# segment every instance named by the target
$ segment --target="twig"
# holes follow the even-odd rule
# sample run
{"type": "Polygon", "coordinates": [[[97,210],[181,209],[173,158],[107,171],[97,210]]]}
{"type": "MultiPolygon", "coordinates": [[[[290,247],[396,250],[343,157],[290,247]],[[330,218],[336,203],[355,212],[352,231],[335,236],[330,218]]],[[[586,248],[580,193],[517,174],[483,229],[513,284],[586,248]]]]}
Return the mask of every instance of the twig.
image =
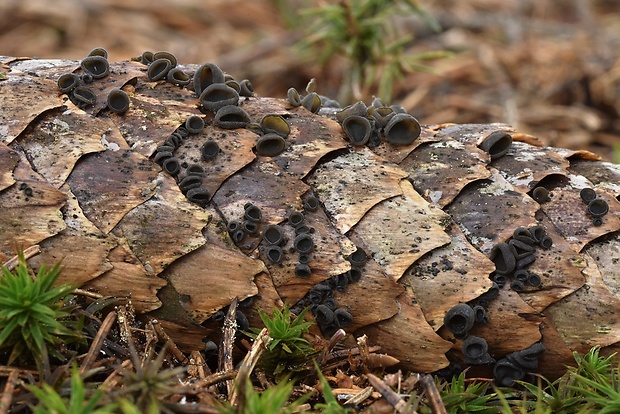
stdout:
{"type": "Polygon", "coordinates": [[[338,329],[332,336],[327,346],[323,350],[321,357],[319,361],[319,365],[322,365],[327,359],[330,353],[338,343],[342,341],[346,337],[346,332],[342,329],[338,329]]]}
{"type": "Polygon", "coordinates": [[[202,355],[199,351],[193,350],[195,351],[191,351],[187,365],[187,372],[190,377],[198,377],[201,381],[205,379],[207,375],[211,375],[209,368],[204,359],[202,355]]]}
{"type": "Polygon", "coordinates": [[[94,292],[89,291],[84,289],[77,288],[72,291],[76,294],[77,294],[95,299],[100,299],[104,297],[104,295],[94,292]]]}
{"type": "MultiPolygon", "coordinates": [[[[222,345],[220,348],[219,359],[219,371],[229,371],[234,368],[232,355],[235,336],[237,327],[236,320],[236,313],[238,300],[235,296],[230,306],[228,312],[224,321],[222,345]]],[[[232,380],[228,380],[226,384],[229,397],[234,391],[234,383],[232,380]]]]}
{"type": "Polygon", "coordinates": [[[11,405],[13,397],[15,386],[17,383],[19,375],[19,369],[13,369],[10,374],[5,385],[0,402],[0,414],[6,414],[8,411],[11,405]]]}
{"type": "Polygon", "coordinates": [[[426,395],[428,399],[432,410],[434,414],[447,414],[445,406],[439,392],[433,379],[430,375],[426,374],[421,376],[420,382],[426,395]]]}
{"type": "MultiPolygon", "coordinates": [[[[41,249],[39,245],[34,245],[21,252],[26,260],[40,253],[41,249]]],[[[10,271],[14,269],[18,265],[19,261],[19,255],[15,255],[4,264],[5,268],[10,271]]]]}
{"type": "Polygon", "coordinates": [[[164,341],[167,349],[181,364],[187,364],[188,360],[187,358],[172,339],[168,335],[160,324],[158,320],[154,319],[151,322],[156,334],[160,340],[164,341]]]}
{"type": "Polygon", "coordinates": [[[208,376],[203,380],[196,383],[195,386],[199,388],[205,388],[223,381],[235,378],[237,376],[237,372],[235,369],[230,371],[226,371],[218,372],[208,376]]]}
{"type": "Polygon", "coordinates": [[[229,400],[232,406],[237,406],[237,412],[244,413],[245,397],[245,388],[249,382],[249,377],[260,357],[266,348],[271,339],[267,328],[263,328],[257,336],[251,349],[244,358],[241,364],[235,381],[237,386],[230,395],[229,400]]]}
{"type": "Polygon", "coordinates": [[[383,381],[374,375],[369,373],[367,376],[372,386],[380,392],[383,397],[387,400],[389,404],[393,406],[396,411],[400,413],[413,414],[417,414],[417,412],[410,406],[383,381]]]}
{"type": "Polygon", "coordinates": [[[117,316],[115,311],[111,311],[106,317],[103,322],[94,338],[92,343],[87,354],[82,363],[79,370],[80,374],[83,374],[87,372],[95,361],[112,326],[115,321],[117,316]]]}
{"type": "Polygon", "coordinates": [[[365,334],[357,338],[357,342],[359,350],[363,368],[366,373],[368,372],[369,363],[370,355],[369,349],[367,341],[367,336],[365,334]]]}

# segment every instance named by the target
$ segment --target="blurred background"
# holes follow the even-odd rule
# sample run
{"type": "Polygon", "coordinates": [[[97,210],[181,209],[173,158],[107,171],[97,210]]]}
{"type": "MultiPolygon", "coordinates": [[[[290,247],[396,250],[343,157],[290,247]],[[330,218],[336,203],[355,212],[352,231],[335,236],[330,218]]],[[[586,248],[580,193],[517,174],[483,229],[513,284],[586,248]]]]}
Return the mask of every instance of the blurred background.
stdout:
{"type": "Polygon", "coordinates": [[[620,161],[620,0],[212,0],[0,0],[0,55],[81,59],[96,46],[107,48],[111,62],[139,56],[143,51],[168,50],[182,63],[214,62],[237,79],[250,79],[260,96],[285,97],[289,86],[302,91],[311,78],[317,78],[317,92],[339,100],[343,105],[362,98],[367,104],[377,95],[385,104],[400,103],[424,124],[506,122],[523,132],[537,136],[547,145],[593,150],[609,160],[620,161]]]}

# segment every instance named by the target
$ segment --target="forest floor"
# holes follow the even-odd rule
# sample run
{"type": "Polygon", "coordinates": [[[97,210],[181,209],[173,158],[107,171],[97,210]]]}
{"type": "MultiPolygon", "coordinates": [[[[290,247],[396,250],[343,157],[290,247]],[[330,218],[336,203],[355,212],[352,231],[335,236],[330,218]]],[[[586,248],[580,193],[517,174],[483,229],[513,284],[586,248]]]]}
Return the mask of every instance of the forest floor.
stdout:
{"type": "MultiPolygon", "coordinates": [[[[395,83],[392,103],[401,104],[424,124],[505,122],[512,125],[520,132],[535,135],[545,144],[580,149],[591,149],[610,161],[620,141],[620,7],[615,0],[470,0],[457,2],[445,0],[420,0],[420,4],[439,23],[441,30],[435,31],[418,17],[401,14],[394,23],[415,37],[406,47],[406,55],[448,50],[451,55],[426,63],[433,71],[409,73],[395,83]]],[[[213,62],[239,79],[249,78],[260,96],[284,97],[289,86],[301,90],[313,76],[318,80],[318,93],[336,98],[350,62],[336,57],[323,67],[316,57],[320,50],[300,51],[296,45],[298,40],[308,36],[309,21],[302,12],[308,8],[338,2],[314,0],[208,0],[123,1],[119,0],[30,0],[6,0],[0,3],[0,55],[82,59],[92,48],[99,46],[107,49],[113,61],[128,59],[145,51],[167,50],[175,54],[181,63],[213,62]]],[[[377,92],[368,87],[364,100],[368,103],[377,92]]]]}

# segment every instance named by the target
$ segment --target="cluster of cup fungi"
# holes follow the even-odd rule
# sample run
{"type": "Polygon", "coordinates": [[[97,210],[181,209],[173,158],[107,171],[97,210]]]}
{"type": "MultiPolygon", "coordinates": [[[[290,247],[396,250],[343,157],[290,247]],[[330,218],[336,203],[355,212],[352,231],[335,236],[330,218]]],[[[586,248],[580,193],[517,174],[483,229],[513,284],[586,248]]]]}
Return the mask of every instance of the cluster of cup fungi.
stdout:
{"type": "Polygon", "coordinates": [[[583,203],[587,205],[587,210],[592,218],[592,222],[594,226],[601,226],[603,223],[603,217],[607,214],[609,210],[609,206],[607,202],[603,199],[597,196],[596,192],[593,188],[585,187],[580,192],[580,198],[582,199],[583,203]]]}
{"type": "MultiPolygon", "coordinates": [[[[64,73],[57,79],[57,85],[62,93],[66,93],[74,104],[82,109],[96,104],[97,97],[95,93],[88,85],[92,84],[96,80],[101,79],[109,75],[110,71],[107,56],[107,51],[102,48],[95,48],[79,63],[82,71],[81,75],[71,72],[64,73]]],[[[107,100],[107,106],[110,111],[117,113],[122,113],[128,110],[130,102],[129,97],[126,92],[119,88],[114,88],[108,93],[107,100]]]]}
{"type": "MultiPolygon", "coordinates": [[[[489,256],[497,267],[491,277],[495,283],[491,289],[471,303],[461,303],[449,309],[443,323],[456,339],[462,340],[463,361],[469,365],[494,365],[494,376],[499,386],[511,386],[538,365],[538,358],[545,348],[538,342],[526,349],[509,354],[497,361],[489,354],[486,340],[468,333],[477,324],[486,324],[489,319],[487,312],[488,302],[499,296],[499,290],[507,281],[507,277],[512,276],[511,289],[522,292],[525,285],[540,286],[540,277],[526,268],[535,260],[535,247],[551,248],[552,242],[542,226],[515,229],[511,239],[493,247],[489,256]]],[[[191,77],[180,68],[173,54],[164,52],[145,52],[136,60],[148,66],[147,75],[151,81],[166,81],[182,88],[194,89],[202,109],[214,114],[214,124],[223,129],[245,128],[259,135],[255,148],[257,155],[275,157],[285,150],[290,127],[282,116],[273,114],[266,115],[256,122],[252,122],[247,112],[239,106],[240,97],[250,98],[256,95],[249,80],[239,82],[212,63],[203,64],[191,77]]],[[[335,115],[351,145],[376,147],[382,140],[394,145],[408,145],[419,137],[421,130],[419,122],[398,105],[386,106],[376,97],[370,105],[358,102],[339,111],[335,115]]],[[[291,309],[294,314],[309,306],[324,336],[331,336],[339,329],[352,325],[353,317],[347,310],[339,307],[334,295],[335,291],[344,292],[349,284],[359,281],[368,256],[359,248],[347,258],[351,265],[351,270],[318,283],[291,309]]],[[[177,179],[180,189],[189,200],[201,206],[207,206],[211,195],[202,185],[205,174],[204,168],[198,164],[185,165],[175,155],[175,151],[185,140],[205,129],[205,118],[191,114],[157,149],[154,159],[166,172],[177,179]]],[[[95,104],[97,96],[87,85],[110,74],[106,49],[96,48],[80,64],[82,74],[65,73],[58,78],[58,87],[80,108],[95,104]]],[[[251,203],[246,203],[242,220],[228,222],[229,235],[237,245],[248,235],[262,237],[264,254],[271,263],[280,264],[284,256],[283,248],[288,242],[280,225],[269,225],[260,230],[261,209],[251,203]]],[[[286,222],[296,230],[291,250],[299,253],[294,276],[306,280],[312,273],[310,262],[314,243],[312,239],[313,229],[305,224],[304,213],[292,211],[286,222]]],[[[287,99],[292,106],[302,106],[315,114],[324,106],[340,107],[337,103],[315,93],[316,82],[313,78],[306,88],[306,96],[292,88],[288,90],[287,99]]],[[[506,154],[512,144],[512,137],[507,132],[497,131],[488,136],[480,145],[494,160],[506,154]]],[[[584,188],[580,194],[596,226],[600,225],[609,208],[606,202],[597,196],[593,189],[584,188]]],[[[116,87],[108,94],[107,105],[112,112],[123,113],[130,107],[129,95],[116,87]]],[[[214,161],[221,151],[218,143],[209,138],[201,147],[201,161],[214,161]]],[[[319,206],[319,200],[311,194],[304,199],[304,212],[314,212],[319,206]]],[[[533,190],[533,198],[539,202],[549,201],[549,193],[543,186],[533,190]]],[[[237,311],[237,318],[242,330],[247,330],[249,325],[242,311],[237,311]]],[[[226,310],[220,310],[210,318],[222,322],[226,310]]]]}
{"type": "Polygon", "coordinates": [[[403,107],[396,105],[386,106],[376,97],[369,107],[361,101],[347,107],[336,113],[336,118],[341,125],[349,142],[354,146],[363,146],[374,147],[378,146],[383,138],[387,142],[394,145],[409,145],[418,138],[421,132],[421,127],[418,121],[411,115],[407,113],[403,107]]]}

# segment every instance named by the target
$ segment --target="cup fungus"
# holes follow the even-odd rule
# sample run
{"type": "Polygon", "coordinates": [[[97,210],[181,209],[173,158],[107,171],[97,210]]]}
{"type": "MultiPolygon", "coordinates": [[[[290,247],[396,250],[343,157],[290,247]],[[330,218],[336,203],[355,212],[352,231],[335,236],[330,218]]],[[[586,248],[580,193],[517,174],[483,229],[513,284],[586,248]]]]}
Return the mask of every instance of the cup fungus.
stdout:
{"type": "Polygon", "coordinates": [[[299,262],[302,264],[307,264],[309,262],[310,258],[310,256],[308,255],[299,255],[299,262]]]}
{"type": "Polygon", "coordinates": [[[595,190],[591,188],[588,187],[584,188],[580,191],[580,196],[584,203],[589,203],[597,197],[595,190]]]}
{"type": "Polygon", "coordinates": [[[158,81],[166,78],[168,73],[172,67],[171,61],[165,58],[161,58],[152,62],[149,66],[147,71],[147,75],[150,80],[154,81],[158,81]]]}
{"type": "Polygon", "coordinates": [[[553,244],[551,237],[545,234],[541,239],[539,242],[539,245],[544,249],[549,249],[553,244]]]}
{"type": "Polygon", "coordinates": [[[249,220],[245,220],[243,223],[243,229],[246,234],[253,235],[257,233],[258,229],[258,225],[256,222],[249,220]]]}
{"type": "Polygon", "coordinates": [[[85,58],[81,61],[80,65],[83,71],[90,74],[94,79],[101,79],[109,74],[109,64],[106,58],[102,56],[89,56],[85,58]]]}
{"type": "Polygon", "coordinates": [[[182,125],[181,125],[173,132],[176,134],[177,134],[183,139],[187,138],[189,135],[189,133],[186,128],[182,125]]]}
{"type": "Polygon", "coordinates": [[[295,107],[301,106],[301,96],[300,96],[298,91],[294,88],[289,88],[287,92],[287,99],[290,104],[295,107]]]}
{"type": "Polygon", "coordinates": [[[188,175],[182,179],[178,184],[180,189],[183,194],[185,194],[190,190],[194,188],[202,187],[202,177],[198,175],[188,175]]]}
{"type": "Polygon", "coordinates": [[[453,333],[456,338],[465,338],[470,330],[473,326],[475,321],[475,314],[473,309],[469,304],[462,303],[452,307],[446,314],[444,318],[444,324],[449,331],[453,333]]]}
{"type": "Polygon", "coordinates": [[[140,62],[145,65],[148,65],[154,61],[153,54],[154,53],[150,51],[147,51],[143,52],[139,59],[140,62]]]}
{"type": "Polygon", "coordinates": [[[126,112],[129,108],[130,104],[130,100],[128,94],[122,90],[118,88],[113,88],[109,93],[107,97],[107,106],[112,112],[117,113],[122,113],[126,112]]]}
{"type": "Polygon", "coordinates": [[[509,274],[515,269],[516,265],[516,259],[512,250],[507,243],[499,243],[492,248],[489,258],[495,263],[496,269],[496,274],[509,274]]]}
{"type": "Polygon", "coordinates": [[[63,73],[58,79],[57,84],[61,92],[66,93],[70,92],[74,89],[79,85],[80,78],[77,74],[71,73],[63,73]]]}
{"type": "Polygon", "coordinates": [[[510,387],[514,386],[516,381],[522,380],[525,376],[525,371],[520,367],[516,364],[506,359],[502,359],[496,363],[493,370],[496,384],[503,387],[510,387]]]}
{"type": "Polygon", "coordinates": [[[164,161],[172,157],[173,153],[170,151],[161,151],[159,149],[155,155],[154,160],[157,164],[162,165],[164,161]]]}
{"type": "Polygon", "coordinates": [[[337,326],[342,328],[347,327],[351,325],[353,321],[353,317],[352,316],[349,312],[342,308],[341,308],[334,310],[334,315],[335,321],[337,322],[337,326]]]}
{"type": "Polygon", "coordinates": [[[304,203],[304,208],[309,211],[315,211],[317,210],[319,206],[319,202],[317,198],[313,195],[310,195],[305,198],[304,203]]]}
{"type": "Polygon", "coordinates": [[[309,234],[305,233],[297,236],[296,237],[293,244],[296,251],[302,254],[306,254],[312,251],[314,247],[314,243],[312,239],[309,234]]]}
{"type": "Polygon", "coordinates": [[[92,83],[94,79],[92,75],[93,74],[87,73],[89,72],[85,72],[81,74],[80,79],[83,83],[87,84],[91,84],[92,83]]]}
{"type": "Polygon", "coordinates": [[[304,221],[304,217],[303,213],[295,211],[294,211],[289,214],[288,218],[288,222],[291,226],[296,227],[300,226],[304,221]]]}
{"type": "Polygon", "coordinates": [[[367,106],[361,101],[359,101],[354,104],[348,106],[344,108],[340,111],[336,113],[336,119],[342,124],[344,120],[351,116],[360,116],[365,117],[367,114],[367,106]]]}
{"type": "Polygon", "coordinates": [[[183,139],[178,133],[174,132],[175,133],[170,134],[167,139],[166,138],[165,144],[170,146],[176,149],[180,146],[183,141],[183,139]]]}
{"type": "Polygon", "coordinates": [[[495,361],[491,359],[488,353],[488,345],[485,339],[474,335],[470,335],[462,341],[462,351],[465,363],[472,365],[476,365],[495,362],[495,361]]]}
{"type": "Polygon", "coordinates": [[[280,154],[285,150],[286,144],[284,138],[277,134],[273,133],[269,133],[259,137],[256,143],[256,153],[263,156],[274,157],[280,154]]]}
{"type": "Polygon", "coordinates": [[[153,61],[155,61],[159,59],[166,59],[170,61],[171,67],[172,68],[176,67],[178,63],[177,58],[171,52],[165,51],[159,51],[153,54],[153,61]]]}
{"type": "Polygon", "coordinates": [[[277,245],[270,245],[265,248],[265,254],[268,259],[273,263],[280,263],[283,257],[283,251],[281,247],[277,245]]]}
{"type": "Polygon", "coordinates": [[[245,97],[250,97],[254,96],[255,92],[253,86],[249,80],[245,79],[244,80],[243,79],[239,85],[240,87],[239,95],[245,97]]]}
{"type": "Polygon", "coordinates": [[[184,124],[188,132],[192,134],[197,134],[201,132],[204,128],[205,124],[204,120],[201,116],[195,115],[190,115],[186,120],[184,124]]]}
{"type": "Polygon", "coordinates": [[[177,67],[173,67],[167,72],[166,79],[168,82],[181,87],[188,85],[192,78],[181,69],[177,67]]]}
{"type": "Polygon", "coordinates": [[[537,274],[529,271],[527,281],[525,282],[531,286],[536,287],[540,285],[541,283],[541,277],[537,274]]]}
{"type": "Polygon", "coordinates": [[[333,311],[335,311],[337,308],[337,301],[333,298],[327,298],[323,303],[323,304],[333,311]]]}
{"type": "Polygon", "coordinates": [[[348,275],[345,273],[343,273],[332,277],[335,281],[336,289],[340,292],[341,292],[345,291],[348,284],[348,275]]]}
{"type": "Polygon", "coordinates": [[[295,271],[294,269],[295,276],[299,278],[306,279],[310,277],[311,275],[311,269],[307,264],[303,263],[300,263],[295,266],[295,271]]]}
{"type": "Polygon", "coordinates": [[[210,85],[224,82],[224,73],[218,66],[213,63],[206,63],[199,67],[197,71],[195,72],[193,81],[194,83],[194,89],[197,95],[201,95],[202,91],[206,89],[210,85]]]}
{"type": "Polygon", "coordinates": [[[551,199],[549,195],[549,191],[544,187],[536,187],[532,192],[532,196],[536,202],[537,201],[540,204],[550,201],[551,199]]]}
{"type": "Polygon", "coordinates": [[[540,355],[545,351],[544,347],[542,343],[537,342],[532,345],[526,349],[508,354],[506,358],[521,367],[525,369],[532,370],[537,368],[540,355]]]}
{"type": "Polygon", "coordinates": [[[320,110],[321,106],[321,100],[319,96],[316,92],[312,92],[305,96],[301,101],[301,105],[311,112],[316,113],[320,110]]]}
{"type": "Polygon", "coordinates": [[[497,274],[497,273],[493,276],[492,280],[499,286],[497,287],[503,287],[505,284],[507,280],[507,279],[506,275],[502,274],[497,274]]]}
{"type": "Polygon", "coordinates": [[[96,94],[89,88],[82,86],[78,86],[72,90],[71,95],[75,99],[77,105],[81,107],[81,106],[85,106],[94,105],[96,102],[96,94]]]}
{"type": "Polygon", "coordinates": [[[96,47],[89,52],[87,56],[99,56],[104,58],[105,59],[109,58],[108,57],[108,53],[106,49],[101,47],[96,47]]]}
{"type": "Polygon", "coordinates": [[[515,279],[523,283],[525,283],[528,279],[529,275],[529,271],[528,271],[524,269],[518,269],[520,270],[516,270],[513,275],[514,279],[515,279]]]}
{"type": "Polygon", "coordinates": [[[352,266],[350,270],[346,273],[348,278],[349,282],[358,282],[361,278],[362,274],[361,270],[357,267],[356,266],[352,266]]]}
{"type": "Polygon", "coordinates": [[[512,290],[519,293],[524,291],[524,283],[520,280],[516,279],[512,281],[510,286],[512,290]]]}
{"type": "Polygon", "coordinates": [[[531,245],[513,238],[508,241],[508,243],[516,259],[518,260],[533,253],[536,249],[531,245]]]}
{"type": "Polygon", "coordinates": [[[220,150],[219,146],[216,141],[210,140],[208,140],[202,145],[201,150],[201,159],[204,161],[212,160],[216,157],[220,150]]]}
{"type": "Polygon", "coordinates": [[[386,126],[391,119],[393,117],[397,114],[392,108],[388,107],[380,107],[382,108],[377,108],[372,112],[372,116],[375,120],[377,128],[381,129],[386,127],[386,126]]]}
{"type": "Polygon", "coordinates": [[[248,220],[254,222],[259,222],[262,218],[262,212],[260,208],[253,204],[249,203],[244,207],[244,217],[248,220]]]}
{"type": "Polygon", "coordinates": [[[325,326],[331,324],[334,320],[334,311],[328,307],[324,305],[318,305],[314,312],[317,323],[321,326],[325,326]]]}
{"type": "Polygon", "coordinates": [[[204,176],[205,174],[204,168],[199,164],[192,164],[187,167],[186,172],[187,175],[190,176],[194,175],[195,176],[204,176]]]}
{"type": "Polygon", "coordinates": [[[487,136],[480,144],[478,147],[489,154],[492,160],[498,159],[506,154],[509,150],[512,144],[512,136],[504,131],[495,131],[487,136]]]}
{"type": "Polygon", "coordinates": [[[239,94],[232,88],[222,83],[215,83],[206,87],[202,92],[199,97],[200,102],[205,109],[215,113],[221,108],[227,105],[237,105],[239,101],[239,94]]]}
{"type": "Polygon", "coordinates": [[[512,238],[514,239],[532,246],[537,243],[536,239],[532,236],[531,232],[525,227],[521,226],[514,230],[512,238]]]}
{"type": "Polygon", "coordinates": [[[238,229],[230,234],[232,239],[234,243],[238,244],[242,242],[245,236],[245,232],[241,229],[238,229]]]}
{"type": "Polygon", "coordinates": [[[473,307],[476,322],[484,324],[488,323],[489,319],[486,309],[482,306],[481,305],[477,305],[473,307]]]}
{"type": "Polygon", "coordinates": [[[208,190],[204,188],[197,187],[192,189],[188,190],[186,196],[188,200],[201,206],[207,205],[211,197],[211,196],[208,190]]]}
{"type": "Polygon", "coordinates": [[[240,87],[239,83],[235,80],[233,79],[229,79],[224,82],[225,84],[226,85],[232,88],[238,93],[240,93],[240,87]]]}
{"type": "Polygon", "coordinates": [[[169,174],[171,175],[175,175],[180,171],[181,165],[179,164],[181,164],[179,159],[175,157],[172,157],[165,159],[162,164],[162,168],[169,174]]]}
{"type": "Polygon", "coordinates": [[[284,241],[284,233],[282,228],[278,225],[268,225],[264,231],[263,236],[266,242],[271,245],[281,245],[284,241]]]}
{"type": "Polygon", "coordinates": [[[370,121],[365,117],[356,115],[353,115],[346,118],[342,123],[342,127],[348,139],[352,145],[361,146],[367,144],[374,128],[370,121]]]}
{"type": "Polygon", "coordinates": [[[358,247],[355,252],[354,252],[347,258],[350,263],[357,266],[363,266],[366,262],[368,259],[366,252],[362,249],[358,247]]]}
{"type": "Polygon", "coordinates": [[[290,133],[290,127],[286,121],[282,116],[274,114],[268,114],[262,117],[259,123],[261,129],[265,134],[270,133],[274,133],[279,135],[285,139],[290,133]]]}
{"type": "Polygon", "coordinates": [[[609,209],[608,203],[604,200],[600,198],[595,198],[588,203],[588,211],[593,218],[598,218],[603,216],[608,213],[609,209]]]}
{"type": "Polygon", "coordinates": [[[217,110],[215,117],[216,125],[221,128],[225,129],[229,129],[244,128],[250,123],[250,117],[248,113],[242,108],[238,106],[234,105],[227,105],[217,110]]]}
{"type": "Polygon", "coordinates": [[[384,136],[387,142],[396,145],[408,145],[418,138],[421,132],[421,128],[419,122],[412,116],[408,114],[400,113],[392,117],[385,127],[383,131],[384,136]]]}
{"type": "Polygon", "coordinates": [[[236,315],[236,319],[237,329],[240,331],[249,331],[250,326],[250,322],[246,316],[242,311],[238,310],[237,309],[236,315]]]}
{"type": "Polygon", "coordinates": [[[231,233],[236,231],[242,229],[242,225],[239,221],[233,220],[232,220],[228,223],[227,228],[230,234],[231,233]]]}

